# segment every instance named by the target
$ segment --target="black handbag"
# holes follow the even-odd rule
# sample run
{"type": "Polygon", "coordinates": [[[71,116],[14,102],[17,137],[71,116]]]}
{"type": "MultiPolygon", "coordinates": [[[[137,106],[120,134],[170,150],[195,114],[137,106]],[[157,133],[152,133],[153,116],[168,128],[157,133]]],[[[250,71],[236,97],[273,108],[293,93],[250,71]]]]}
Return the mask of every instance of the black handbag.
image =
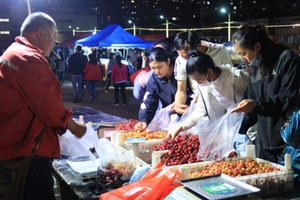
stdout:
{"type": "Polygon", "coordinates": [[[44,133],[45,133],[46,127],[43,127],[38,136],[35,138],[33,146],[32,145],[31,155],[27,157],[19,158],[11,160],[0,161],[0,200],[22,200],[24,196],[26,179],[27,177],[27,173],[31,162],[35,155],[37,149],[42,138],[44,133]]]}

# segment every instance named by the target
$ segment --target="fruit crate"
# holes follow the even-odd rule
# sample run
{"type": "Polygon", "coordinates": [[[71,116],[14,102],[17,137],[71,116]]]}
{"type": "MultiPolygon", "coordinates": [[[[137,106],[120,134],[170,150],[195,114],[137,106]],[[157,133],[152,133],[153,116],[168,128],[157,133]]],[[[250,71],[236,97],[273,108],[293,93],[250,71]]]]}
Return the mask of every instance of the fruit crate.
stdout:
{"type": "MultiPolygon", "coordinates": [[[[250,185],[260,188],[261,190],[258,195],[262,196],[272,194],[276,194],[291,191],[294,189],[293,169],[286,169],[286,167],[285,166],[269,162],[271,165],[272,166],[280,169],[280,171],[265,173],[252,175],[236,177],[235,178],[250,185]]],[[[262,159],[256,158],[257,163],[258,162],[268,162],[262,159]]]]}
{"type": "MultiPolygon", "coordinates": [[[[148,164],[139,158],[135,156],[134,155],[133,162],[134,160],[134,165],[136,168],[141,167],[149,166],[149,164],[148,164]]],[[[128,154],[129,151],[125,149],[118,145],[114,145],[116,150],[120,153],[123,154],[128,154]]]]}
{"type": "Polygon", "coordinates": [[[153,140],[148,140],[136,143],[132,143],[126,142],[122,143],[121,146],[126,149],[133,152],[135,156],[141,159],[147,163],[150,164],[152,163],[152,152],[153,154],[152,148],[157,145],[163,141],[163,139],[151,139],[153,140]]]}
{"type": "Polygon", "coordinates": [[[123,142],[121,137],[122,135],[125,131],[112,130],[108,130],[104,132],[104,133],[108,135],[111,135],[111,141],[114,145],[118,145],[125,149],[129,151],[132,151],[134,155],[144,161],[149,164],[151,164],[151,158],[152,150],[153,146],[157,145],[163,141],[165,139],[153,139],[141,141],[136,140],[136,141],[132,143],[130,142],[123,142]]]}
{"type": "MultiPolygon", "coordinates": [[[[259,196],[263,196],[272,194],[276,194],[291,191],[294,189],[293,174],[293,169],[286,169],[286,167],[282,165],[276,164],[262,159],[256,158],[255,161],[263,163],[267,162],[273,167],[279,168],[280,171],[271,172],[251,175],[235,177],[237,180],[241,181],[258,188],[261,190],[258,194],[259,196]]],[[[189,174],[192,170],[196,170],[203,167],[207,164],[214,163],[210,161],[205,162],[201,162],[182,165],[172,166],[168,167],[175,170],[178,169],[181,173],[181,177],[180,175],[179,180],[190,179],[189,174]]]]}

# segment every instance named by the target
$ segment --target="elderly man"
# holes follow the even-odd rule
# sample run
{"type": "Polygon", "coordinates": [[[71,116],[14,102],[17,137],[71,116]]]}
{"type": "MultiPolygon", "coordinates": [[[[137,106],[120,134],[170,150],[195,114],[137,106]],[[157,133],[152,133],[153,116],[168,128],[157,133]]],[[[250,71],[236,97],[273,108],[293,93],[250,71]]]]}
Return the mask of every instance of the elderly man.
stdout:
{"type": "MultiPolygon", "coordinates": [[[[30,162],[25,185],[25,195],[21,194],[20,190],[16,191],[10,196],[3,199],[12,199],[13,195],[18,196],[18,199],[32,199],[55,200],[53,189],[53,180],[51,172],[51,158],[57,158],[60,154],[58,135],[64,134],[67,128],[77,137],[81,137],[86,133],[86,127],[79,125],[72,120],[72,112],[65,109],[62,103],[62,93],[60,83],[53,73],[45,56],[49,56],[53,48],[56,35],[56,25],[53,19],[45,13],[37,12],[29,15],[23,23],[20,30],[21,35],[15,38],[15,42],[6,50],[0,59],[0,90],[2,93],[0,101],[0,164],[19,161],[31,155],[33,147],[37,147],[34,158],[30,162]],[[36,145],[38,135],[42,137],[38,145],[36,145]]],[[[0,175],[1,179],[5,176],[7,172],[0,168],[0,175]]],[[[0,184],[0,196],[4,189],[3,180],[0,184]]]]}

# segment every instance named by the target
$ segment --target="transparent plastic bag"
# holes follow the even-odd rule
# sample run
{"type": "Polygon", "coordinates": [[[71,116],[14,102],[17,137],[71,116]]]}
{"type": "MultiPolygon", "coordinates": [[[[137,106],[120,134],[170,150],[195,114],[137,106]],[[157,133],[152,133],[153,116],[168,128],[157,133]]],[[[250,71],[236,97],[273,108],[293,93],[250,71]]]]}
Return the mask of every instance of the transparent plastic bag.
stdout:
{"type": "Polygon", "coordinates": [[[147,128],[147,129],[149,132],[162,131],[168,131],[171,121],[171,115],[170,111],[173,105],[171,104],[166,107],[161,109],[157,112],[152,120],[149,124],[147,128]]]}
{"type": "Polygon", "coordinates": [[[179,126],[186,118],[191,115],[195,108],[195,103],[192,101],[189,107],[181,117],[176,113],[170,113],[171,107],[172,109],[173,104],[171,104],[168,106],[164,108],[163,108],[157,112],[153,119],[150,123],[147,128],[147,130],[151,132],[160,131],[165,131],[167,132],[175,127],[179,126]]]}
{"type": "Polygon", "coordinates": [[[203,129],[199,130],[198,134],[200,143],[199,150],[197,155],[197,159],[208,161],[211,160],[219,160],[226,156],[234,150],[233,146],[236,136],[238,133],[239,129],[244,117],[244,113],[231,113],[229,109],[237,106],[235,105],[229,108],[227,113],[220,118],[220,119],[206,127],[203,127],[203,129]]]}
{"type": "Polygon", "coordinates": [[[101,147],[98,151],[100,162],[100,164],[97,170],[97,174],[96,181],[101,185],[106,188],[116,188],[120,187],[125,183],[129,181],[135,170],[134,160],[134,156],[129,152],[125,154],[117,151],[114,145],[106,138],[101,138],[98,143],[98,146],[101,147]]]}

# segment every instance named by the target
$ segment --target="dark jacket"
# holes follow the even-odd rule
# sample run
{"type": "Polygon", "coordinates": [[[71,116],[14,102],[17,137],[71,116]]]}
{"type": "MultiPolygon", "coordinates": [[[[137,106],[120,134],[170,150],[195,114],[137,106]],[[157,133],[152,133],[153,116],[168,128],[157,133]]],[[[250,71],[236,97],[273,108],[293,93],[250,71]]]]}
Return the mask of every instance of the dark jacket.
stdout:
{"type": "Polygon", "coordinates": [[[274,150],[284,148],[284,142],[280,134],[280,130],[284,123],[287,112],[294,108],[297,103],[297,99],[298,95],[300,78],[300,63],[299,56],[294,52],[290,50],[284,50],[280,55],[275,65],[272,75],[266,77],[262,79],[259,66],[256,74],[250,77],[250,81],[244,95],[245,99],[254,99],[254,110],[250,113],[246,114],[240,129],[240,133],[246,133],[247,129],[258,122],[258,135],[262,146],[262,150],[274,150]]]}
{"type": "MultiPolygon", "coordinates": [[[[165,78],[161,78],[154,73],[150,76],[150,77],[146,85],[146,93],[145,93],[143,101],[140,107],[139,114],[139,121],[141,122],[145,122],[148,124],[150,123],[154,116],[158,107],[159,101],[161,101],[162,105],[163,108],[173,103],[175,99],[175,95],[177,90],[177,81],[174,76],[174,72],[172,75],[170,81],[165,78]]],[[[188,105],[190,102],[190,96],[192,93],[192,91],[188,84],[187,89],[187,94],[188,98],[187,103],[188,105]]]]}
{"type": "Polygon", "coordinates": [[[84,69],[87,62],[87,57],[78,52],[72,54],[69,59],[68,61],[69,67],[69,73],[77,75],[79,75],[83,74],[83,69],[84,69]]]}

